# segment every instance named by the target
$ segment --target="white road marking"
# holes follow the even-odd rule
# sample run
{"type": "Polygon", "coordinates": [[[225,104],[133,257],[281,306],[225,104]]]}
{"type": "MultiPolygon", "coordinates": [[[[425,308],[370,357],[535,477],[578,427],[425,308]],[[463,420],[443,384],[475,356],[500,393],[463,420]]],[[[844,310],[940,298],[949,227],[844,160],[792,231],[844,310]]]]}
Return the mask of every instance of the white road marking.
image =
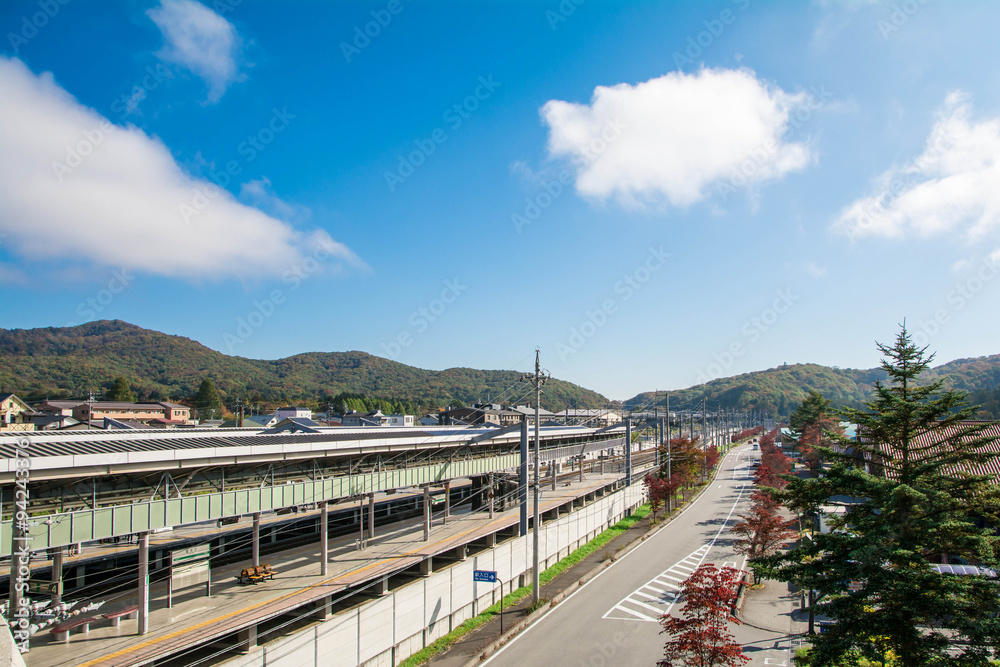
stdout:
{"type": "MultiPolygon", "coordinates": [[[[673,606],[681,597],[679,586],[677,592],[665,592],[658,598],[659,603],[655,608],[646,603],[634,598],[635,595],[650,599],[649,595],[641,592],[643,588],[657,589],[650,584],[655,583],[663,584],[663,579],[683,583],[695,568],[701,565],[729,522],[744,493],[746,486],[745,480],[736,501],[711,542],[700,548],[628,595],[602,616],[603,619],[648,622],[658,622],[660,617],[669,613],[673,606]],[[654,611],[654,615],[645,614],[639,611],[635,607],[654,611]],[[615,615],[624,612],[637,618],[615,615]]],[[[736,562],[728,562],[725,564],[735,566],[736,562]]]]}
{"type": "Polygon", "coordinates": [[[673,605],[681,596],[679,587],[675,585],[676,591],[662,591],[660,595],[655,597],[643,592],[642,589],[660,590],[650,584],[661,583],[660,579],[668,579],[683,583],[690,573],[680,569],[681,564],[696,558],[699,564],[703,561],[711,547],[711,543],[703,546],[627,596],[604,614],[602,618],[606,619],[648,622],[658,622],[661,616],[669,612],[673,605]],[[636,598],[640,596],[656,601],[657,605],[651,605],[644,601],[636,598]],[[629,614],[637,618],[621,616],[622,612],[629,614]]]}
{"type": "MultiPolygon", "coordinates": [[[[565,609],[565,603],[589,586],[591,586],[603,576],[612,571],[615,566],[620,566],[625,560],[641,551],[648,545],[654,543],[650,539],[629,551],[629,552],[586,582],[581,586],[576,587],[562,602],[559,606],[565,609]]],[[[539,622],[531,625],[513,638],[485,661],[483,665],[487,665],[518,642],[531,634],[534,630],[543,624],[539,622]]],[[[743,448],[734,448],[727,452],[721,462],[727,461],[732,455],[738,460],[744,452],[743,448]]],[[[676,517],[688,511],[700,502],[707,495],[703,494],[698,496],[695,500],[680,510],[676,517]]],[[[730,512],[730,517],[739,503],[746,486],[745,481],[739,495],[730,512]]],[[[713,545],[721,533],[721,529],[712,542],[713,545]]],[[[735,469],[733,478],[735,481],[735,469]]]]}

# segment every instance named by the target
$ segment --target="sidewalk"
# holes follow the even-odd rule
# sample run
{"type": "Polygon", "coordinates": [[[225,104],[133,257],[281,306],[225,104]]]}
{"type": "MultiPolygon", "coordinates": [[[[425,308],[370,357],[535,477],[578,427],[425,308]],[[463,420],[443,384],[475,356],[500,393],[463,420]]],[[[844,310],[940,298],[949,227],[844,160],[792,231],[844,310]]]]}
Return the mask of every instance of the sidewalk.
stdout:
{"type": "Polygon", "coordinates": [[[803,635],[808,631],[808,610],[800,609],[800,593],[793,584],[772,580],[762,580],[763,588],[747,588],[740,618],[745,624],[759,629],[792,636],[803,635]]]}

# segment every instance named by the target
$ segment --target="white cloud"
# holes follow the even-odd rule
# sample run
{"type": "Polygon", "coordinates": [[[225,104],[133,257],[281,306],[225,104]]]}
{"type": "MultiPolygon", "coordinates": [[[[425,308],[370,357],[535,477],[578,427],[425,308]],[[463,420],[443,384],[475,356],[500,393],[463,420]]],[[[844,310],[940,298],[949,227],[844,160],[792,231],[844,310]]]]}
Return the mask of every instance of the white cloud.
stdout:
{"type": "Polygon", "coordinates": [[[706,190],[712,185],[731,180],[739,184],[759,185],[805,167],[812,157],[804,144],[784,141],[792,112],[813,102],[806,93],[790,94],[761,82],[751,70],[704,69],[694,74],[676,72],[635,85],[623,84],[596,87],[589,105],[553,100],[545,104],[540,113],[550,128],[548,147],[551,156],[570,158],[577,169],[576,188],[582,195],[599,198],[614,196],[624,204],[658,203],[665,199],[674,206],[687,206],[708,197],[706,190]]]}
{"type": "Polygon", "coordinates": [[[812,261],[809,261],[806,267],[807,272],[813,277],[820,277],[824,276],[827,272],[826,268],[812,261]]]}
{"type": "Polygon", "coordinates": [[[266,176],[241,184],[239,196],[240,201],[263,211],[276,218],[286,222],[300,222],[308,219],[310,212],[307,207],[284,201],[274,194],[270,180],[266,176]]]}
{"type": "Polygon", "coordinates": [[[834,223],[834,228],[852,238],[871,236],[900,238],[912,233],[924,238],[945,233],[959,233],[971,242],[980,241],[1000,225],[1000,117],[978,121],[971,119],[971,104],[962,93],[949,94],[928,138],[923,153],[904,165],[891,168],[876,179],[872,193],[846,206],[834,223]]]}
{"type": "Polygon", "coordinates": [[[161,5],[145,12],[161,30],[165,41],[163,49],[157,54],[162,60],[183,66],[205,81],[209,88],[207,101],[215,103],[221,98],[228,86],[239,76],[237,60],[241,46],[240,38],[234,26],[224,18],[204,5],[192,0],[161,0],[161,5]]]}
{"type": "Polygon", "coordinates": [[[235,277],[249,279],[283,275],[321,244],[340,266],[365,266],[346,246],[331,240],[324,230],[304,232],[255,208],[242,204],[227,191],[182,171],[163,142],[134,127],[118,127],[93,110],[83,106],[55,83],[50,72],[36,77],[20,60],[0,57],[0,164],[0,232],[9,235],[2,241],[6,251],[32,260],[78,259],[101,266],[123,267],[165,276],[194,279],[235,277]],[[197,192],[216,192],[187,223],[181,213],[181,205],[192,206],[197,192]]]}
{"type": "Polygon", "coordinates": [[[957,273],[963,273],[969,269],[973,264],[971,260],[967,259],[961,259],[952,264],[951,268],[952,272],[957,273]]]}

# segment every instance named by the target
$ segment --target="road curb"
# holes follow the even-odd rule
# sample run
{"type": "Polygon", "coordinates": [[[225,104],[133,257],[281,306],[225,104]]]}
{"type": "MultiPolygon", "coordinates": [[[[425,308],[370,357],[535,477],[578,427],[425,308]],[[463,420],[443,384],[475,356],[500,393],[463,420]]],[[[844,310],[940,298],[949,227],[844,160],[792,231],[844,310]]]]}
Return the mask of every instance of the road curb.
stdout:
{"type": "Polygon", "coordinates": [[[719,466],[717,466],[712,476],[691,498],[686,505],[646,532],[620,548],[614,558],[601,562],[561,591],[545,604],[514,625],[511,629],[479,651],[474,656],[461,667],[476,667],[489,658],[513,639],[548,613],[572,592],[582,586],[618,560],[664,528],[671,524],[675,519],[685,512],[716,479],[719,473],[719,466]]]}

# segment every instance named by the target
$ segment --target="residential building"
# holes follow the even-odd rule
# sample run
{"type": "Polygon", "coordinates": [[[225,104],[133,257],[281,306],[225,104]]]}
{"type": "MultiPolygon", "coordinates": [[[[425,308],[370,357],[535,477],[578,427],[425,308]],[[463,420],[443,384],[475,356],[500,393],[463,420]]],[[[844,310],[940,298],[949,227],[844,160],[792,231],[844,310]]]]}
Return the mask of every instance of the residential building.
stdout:
{"type": "Polygon", "coordinates": [[[342,425],[346,427],[351,426],[379,426],[388,425],[389,418],[379,410],[366,413],[362,413],[352,410],[342,416],[342,425]]]}
{"type": "Polygon", "coordinates": [[[45,430],[58,430],[80,423],[70,415],[58,415],[37,413],[31,418],[36,430],[40,431],[45,430]]]}
{"type": "Polygon", "coordinates": [[[614,410],[597,408],[589,409],[580,409],[568,408],[555,414],[555,417],[563,419],[566,423],[575,424],[584,424],[591,427],[603,427],[615,425],[622,422],[622,415],[618,412],[614,410]]]}
{"type": "Polygon", "coordinates": [[[301,417],[295,418],[285,418],[261,434],[268,434],[291,433],[319,433],[320,424],[308,418],[301,417]]]}
{"type": "Polygon", "coordinates": [[[42,415],[72,416],[74,408],[82,404],[84,401],[56,400],[49,400],[35,406],[35,412],[42,415]]]}
{"type": "MultiPolygon", "coordinates": [[[[961,429],[970,426],[983,426],[984,430],[979,433],[979,437],[993,439],[979,451],[1000,456],[1000,422],[987,422],[980,420],[967,420],[930,432],[925,431],[913,436],[911,444],[912,451],[932,453],[937,447],[951,439],[955,438],[961,429]]],[[[880,443],[880,450],[872,455],[865,454],[865,463],[869,473],[883,477],[894,478],[898,475],[898,461],[902,458],[899,452],[890,443],[880,443]]],[[[994,484],[1000,484],[1000,457],[995,456],[979,463],[971,463],[961,466],[961,472],[976,475],[985,475],[992,478],[994,484]]],[[[859,429],[857,439],[864,443],[865,434],[863,429],[859,429]]],[[[847,446],[845,450],[850,451],[852,446],[847,446]]]]}
{"type": "Polygon", "coordinates": [[[243,417],[243,427],[254,427],[271,428],[281,421],[274,415],[251,415],[243,417]]]}
{"type": "Polygon", "coordinates": [[[424,417],[421,417],[418,421],[419,424],[425,426],[435,426],[440,425],[440,418],[438,414],[427,413],[424,417]]]}
{"type": "Polygon", "coordinates": [[[274,412],[279,422],[285,419],[303,419],[312,420],[312,411],[306,408],[292,407],[291,406],[279,408],[274,412]]]}
{"type": "Polygon", "coordinates": [[[191,411],[189,407],[170,402],[140,403],[100,401],[91,403],[87,402],[78,403],[73,409],[72,416],[82,422],[92,422],[107,418],[119,421],[132,421],[150,423],[156,420],[157,426],[186,425],[190,423],[191,411]]]}
{"type": "MultiPolygon", "coordinates": [[[[533,420],[535,416],[535,408],[530,406],[515,406],[509,409],[517,413],[520,421],[529,420],[533,420]]],[[[539,417],[543,424],[555,417],[555,414],[543,408],[539,408],[539,417]]]]}
{"type": "Polygon", "coordinates": [[[513,410],[505,409],[496,404],[476,404],[471,407],[450,408],[440,413],[439,422],[444,425],[453,424],[481,425],[488,424],[504,427],[514,425],[522,421],[522,414],[513,410]]]}
{"type": "Polygon", "coordinates": [[[0,395],[0,430],[9,431],[35,431],[35,426],[31,419],[34,414],[29,405],[12,393],[0,395]]]}
{"type": "Polygon", "coordinates": [[[476,406],[472,407],[467,407],[451,408],[441,413],[441,425],[481,425],[492,424],[497,426],[501,425],[500,409],[492,407],[483,407],[476,406]]]}
{"type": "Polygon", "coordinates": [[[323,426],[342,426],[340,419],[331,413],[322,412],[313,414],[312,420],[323,426]]]}

